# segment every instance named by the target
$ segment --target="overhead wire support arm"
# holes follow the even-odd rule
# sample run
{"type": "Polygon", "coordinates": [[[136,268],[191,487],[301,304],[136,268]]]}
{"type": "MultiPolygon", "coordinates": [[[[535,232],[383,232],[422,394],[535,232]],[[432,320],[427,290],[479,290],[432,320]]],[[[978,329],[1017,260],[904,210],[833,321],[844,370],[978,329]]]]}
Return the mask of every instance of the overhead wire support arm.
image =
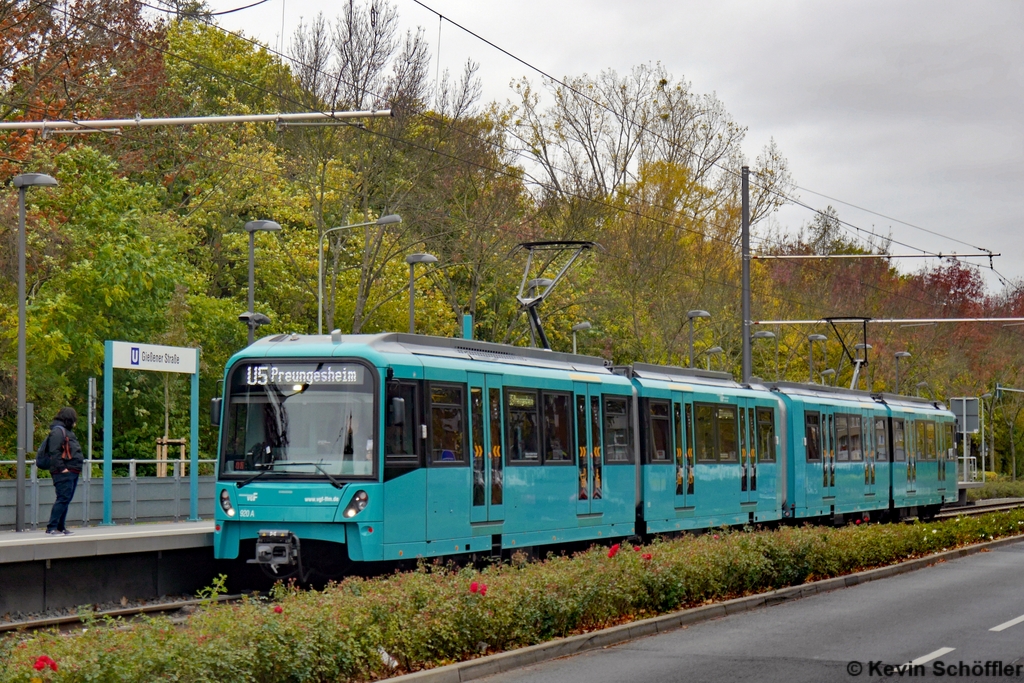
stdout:
{"type": "Polygon", "coordinates": [[[510,253],[510,257],[525,249],[528,254],[522,281],[516,298],[521,307],[527,314],[532,331],[540,341],[542,348],[550,350],[550,344],[543,329],[537,309],[554,289],[569,269],[584,252],[596,247],[601,248],[596,242],[586,241],[538,241],[518,244],[510,253]],[[531,281],[529,278],[535,251],[566,251],[575,250],[571,257],[565,262],[554,279],[548,280],[539,278],[531,281]]]}
{"type": "Polygon", "coordinates": [[[393,115],[391,109],[376,110],[329,112],[310,112],[263,114],[145,118],[140,116],[124,119],[67,120],[29,121],[0,122],[0,130],[37,130],[50,132],[65,131],[98,131],[115,128],[119,129],[181,125],[201,125],[247,123],[252,122],[267,122],[279,125],[295,122],[307,122],[342,121],[351,119],[389,117],[393,115]]]}
{"type": "Polygon", "coordinates": [[[950,253],[946,254],[940,252],[936,253],[892,254],[885,253],[877,254],[759,254],[751,255],[751,259],[762,260],[817,260],[840,259],[862,259],[927,258],[953,259],[968,258],[987,258],[991,261],[992,257],[1001,256],[1001,253],[992,253],[988,252],[975,254],[950,253]]]}

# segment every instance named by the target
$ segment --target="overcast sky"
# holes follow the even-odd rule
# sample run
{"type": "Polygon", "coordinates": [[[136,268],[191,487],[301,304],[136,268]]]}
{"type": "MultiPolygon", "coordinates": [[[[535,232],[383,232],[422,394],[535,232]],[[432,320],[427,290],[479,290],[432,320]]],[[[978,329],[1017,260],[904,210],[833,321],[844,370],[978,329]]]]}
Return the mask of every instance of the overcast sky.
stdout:
{"type": "MultiPolygon", "coordinates": [[[[675,77],[689,80],[697,93],[715,93],[738,123],[749,128],[744,150],[751,161],[772,137],[789,161],[800,199],[818,209],[833,204],[845,221],[931,252],[975,252],[950,237],[1003,254],[994,265],[1006,278],[1024,278],[1024,232],[1019,225],[1024,209],[1024,129],[1024,4],[1016,0],[926,0],[825,2],[818,0],[629,0],[520,0],[502,3],[485,0],[423,0],[425,5],[556,77],[614,69],[622,73],[639,63],[662,62],[675,77]],[[817,196],[811,190],[889,216],[893,221],[817,196]],[[902,225],[898,219],[949,237],[944,238],[902,225]]],[[[539,84],[540,75],[445,21],[441,28],[438,52],[438,17],[411,0],[392,0],[406,29],[422,26],[441,67],[458,73],[468,57],[479,63],[486,101],[510,99],[509,80],[526,75],[539,84]]],[[[322,12],[331,19],[341,11],[339,0],[269,0],[262,5],[218,18],[221,24],[277,47],[283,20],[285,45],[300,21],[322,12]]],[[[807,209],[790,207],[777,216],[781,227],[794,231],[813,217],[807,209]]],[[[246,0],[207,0],[215,12],[247,5],[246,0]]],[[[990,291],[1002,289],[997,279],[986,271],[990,291]]],[[[917,270],[924,262],[905,262],[903,269],[917,270]]]]}

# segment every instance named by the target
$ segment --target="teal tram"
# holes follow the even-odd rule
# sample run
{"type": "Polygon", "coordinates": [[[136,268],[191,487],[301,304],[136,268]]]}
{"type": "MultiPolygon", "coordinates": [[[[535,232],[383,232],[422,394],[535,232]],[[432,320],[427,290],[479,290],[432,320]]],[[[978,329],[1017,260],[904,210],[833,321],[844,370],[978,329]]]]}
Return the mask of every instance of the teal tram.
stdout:
{"type": "Polygon", "coordinates": [[[931,513],[956,496],[953,415],[936,401],[795,383],[742,385],[725,373],[640,364],[613,368],[598,358],[468,340],[399,334],[328,336],[281,335],[260,340],[232,357],[226,368],[224,397],[214,399],[210,416],[220,427],[214,544],[216,559],[246,559],[275,575],[330,573],[353,563],[470,554],[489,554],[732,525],[811,519],[877,519],[931,513]]]}

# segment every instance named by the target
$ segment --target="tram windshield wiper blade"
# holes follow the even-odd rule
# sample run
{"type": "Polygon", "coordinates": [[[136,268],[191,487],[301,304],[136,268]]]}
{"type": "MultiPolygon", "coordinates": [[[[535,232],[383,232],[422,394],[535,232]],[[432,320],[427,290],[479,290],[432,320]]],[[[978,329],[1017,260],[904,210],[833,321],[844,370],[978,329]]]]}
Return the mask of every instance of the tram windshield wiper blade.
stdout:
{"type": "Polygon", "coordinates": [[[236,488],[241,488],[253,482],[257,479],[261,477],[272,470],[273,464],[267,466],[260,472],[242,481],[236,483],[236,488]]]}
{"type": "Polygon", "coordinates": [[[317,462],[299,462],[279,461],[274,464],[281,465],[312,466],[314,467],[327,477],[327,478],[334,487],[340,489],[344,487],[344,483],[336,479],[317,462]]]}

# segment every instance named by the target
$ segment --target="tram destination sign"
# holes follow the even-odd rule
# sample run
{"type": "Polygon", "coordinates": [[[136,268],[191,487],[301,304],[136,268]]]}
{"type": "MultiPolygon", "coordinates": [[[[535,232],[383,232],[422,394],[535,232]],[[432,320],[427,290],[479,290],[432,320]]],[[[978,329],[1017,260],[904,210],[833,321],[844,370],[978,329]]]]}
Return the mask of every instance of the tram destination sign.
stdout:
{"type": "Polygon", "coordinates": [[[195,349],[190,348],[114,341],[113,345],[112,362],[114,368],[189,374],[195,374],[197,370],[197,354],[195,349]]]}

